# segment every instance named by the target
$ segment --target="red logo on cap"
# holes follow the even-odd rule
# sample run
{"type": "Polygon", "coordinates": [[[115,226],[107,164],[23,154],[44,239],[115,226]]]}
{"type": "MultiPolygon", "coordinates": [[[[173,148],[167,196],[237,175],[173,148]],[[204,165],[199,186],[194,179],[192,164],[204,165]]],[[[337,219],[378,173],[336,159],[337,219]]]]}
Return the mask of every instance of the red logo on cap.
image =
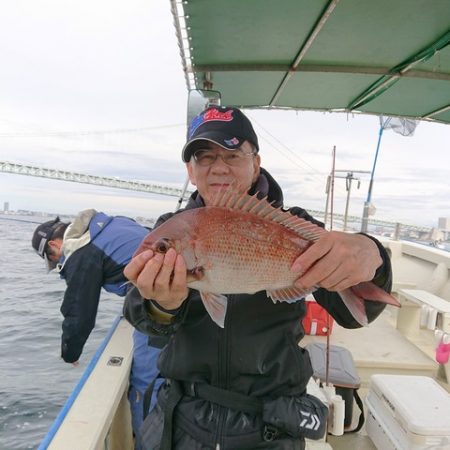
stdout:
{"type": "Polygon", "coordinates": [[[198,128],[205,123],[212,121],[233,121],[233,115],[232,117],[233,110],[229,110],[222,112],[215,108],[212,108],[194,118],[191,123],[189,129],[188,135],[190,140],[193,135],[198,128]]]}
{"type": "Polygon", "coordinates": [[[232,114],[233,110],[229,110],[224,112],[220,112],[219,110],[215,109],[211,109],[207,111],[206,111],[203,117],[204,118],[204,122],[213,121],[229,121],[233,120],[232,114]]]}

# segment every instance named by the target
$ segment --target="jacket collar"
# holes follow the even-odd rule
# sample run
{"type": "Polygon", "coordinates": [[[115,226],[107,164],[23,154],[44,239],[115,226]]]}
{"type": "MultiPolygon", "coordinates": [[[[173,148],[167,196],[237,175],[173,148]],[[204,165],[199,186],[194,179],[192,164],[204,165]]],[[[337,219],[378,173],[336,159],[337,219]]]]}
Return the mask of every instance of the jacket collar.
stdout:
{"type": "Polygon", "coordinates": [[[57,267],[57,271],[61,272],[68,259],[75,251],[89,243],[91,239],[89,231],[89,224],[92,219],[98,212],[94,209],[88,209],[80,212],[71,224],[69,225],[64,234],[62,249],[63,257],[57,267]]]}

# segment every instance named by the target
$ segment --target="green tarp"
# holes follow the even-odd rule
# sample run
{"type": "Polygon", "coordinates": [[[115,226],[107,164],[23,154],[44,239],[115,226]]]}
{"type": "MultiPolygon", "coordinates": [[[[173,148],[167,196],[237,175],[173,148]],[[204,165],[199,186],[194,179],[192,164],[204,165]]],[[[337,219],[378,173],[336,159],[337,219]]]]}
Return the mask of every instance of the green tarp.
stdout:
{"type": "Polygon", "coordinates": [[[188,88],[210,88],[221,92],[223,104],[245,107],[285,107],[310,110],[350,111],[418,118],[450,123],[450,0],[200,0],[172,1],[188,88]]]}

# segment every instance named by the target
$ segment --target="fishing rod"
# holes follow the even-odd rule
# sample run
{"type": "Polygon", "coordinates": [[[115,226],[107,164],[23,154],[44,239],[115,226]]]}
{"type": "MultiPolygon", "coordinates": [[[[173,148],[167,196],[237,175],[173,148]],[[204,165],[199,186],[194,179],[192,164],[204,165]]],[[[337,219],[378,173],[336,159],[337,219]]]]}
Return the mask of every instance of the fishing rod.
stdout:
{"type": "MultiPolygon", "coordinates": [[[[331,426],[328,424],[327,428],[331,434],[338,435],[342,435],[344,430],[345,404],[342,397],[336,395],[335,388],[330,385],[330,351],[331,345],[330,341],[331,327],[331,322],[330,313],[326,310],[326,327],[327,331],[326,336],[325,363],[325,394],[327,398],[329,407],[331,408],[333,420],[331,426]]],[[[336,170],[335,166],[336,162],[336,146],[333,146],[332,157],[332,169],[327,181],[327,209],[328,207],[328,201],[330,201],[330,222],[329,231],[333,231],[334,207],[334,190],[336,174],[336,170]]],[[[328,431],[324,440],[328,441],[328,431]]]]}
{"type": "MultiPolygon", "coordinates": [[[[336,151],[336,146],[333,146],[332,157],[332,167],[330,176],[329,180],[330,184],[330,224],[329,231],[333,231],[334,205],[334,193],[335,173],[336,151]]],[[[330,315],[327,310],[326,317],[326,325],[327,329],[326,340],[326,367],[325,382],[326,386],[329,386],[329,377],[330,355],[330,315]]]]}

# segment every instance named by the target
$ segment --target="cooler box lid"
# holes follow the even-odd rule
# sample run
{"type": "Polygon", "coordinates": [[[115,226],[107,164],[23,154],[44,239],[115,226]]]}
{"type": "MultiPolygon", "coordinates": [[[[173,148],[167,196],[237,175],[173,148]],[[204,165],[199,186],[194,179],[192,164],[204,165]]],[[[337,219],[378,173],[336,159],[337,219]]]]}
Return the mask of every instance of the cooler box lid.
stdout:
{"type": "Polygon", "coordinates": [[[420,435],[431,435],[450,436],[450,394],[435,381],[431,378],[423,376],[401,375],[387,375],[377,374],[371,376],[371,386],[369,392],[369,399],[372,391],[382,402],[388,411],[399,422],[411,432],[420,435]]]}
{"type": "MultiPolygon", "coordinates": [[[[360,384],[360,379],[357,373],[352,355],[349,350],[341,346],[331,345],[330,348],[329,375],[329,381],[336,386],[355,388],[359,388],[360,384]]],[[[312,343],[305,346],[305,349],[309,352],[313,371],[313,376],[325,383],[326,373],[326,344],[320,343],[312,343]]]]}

